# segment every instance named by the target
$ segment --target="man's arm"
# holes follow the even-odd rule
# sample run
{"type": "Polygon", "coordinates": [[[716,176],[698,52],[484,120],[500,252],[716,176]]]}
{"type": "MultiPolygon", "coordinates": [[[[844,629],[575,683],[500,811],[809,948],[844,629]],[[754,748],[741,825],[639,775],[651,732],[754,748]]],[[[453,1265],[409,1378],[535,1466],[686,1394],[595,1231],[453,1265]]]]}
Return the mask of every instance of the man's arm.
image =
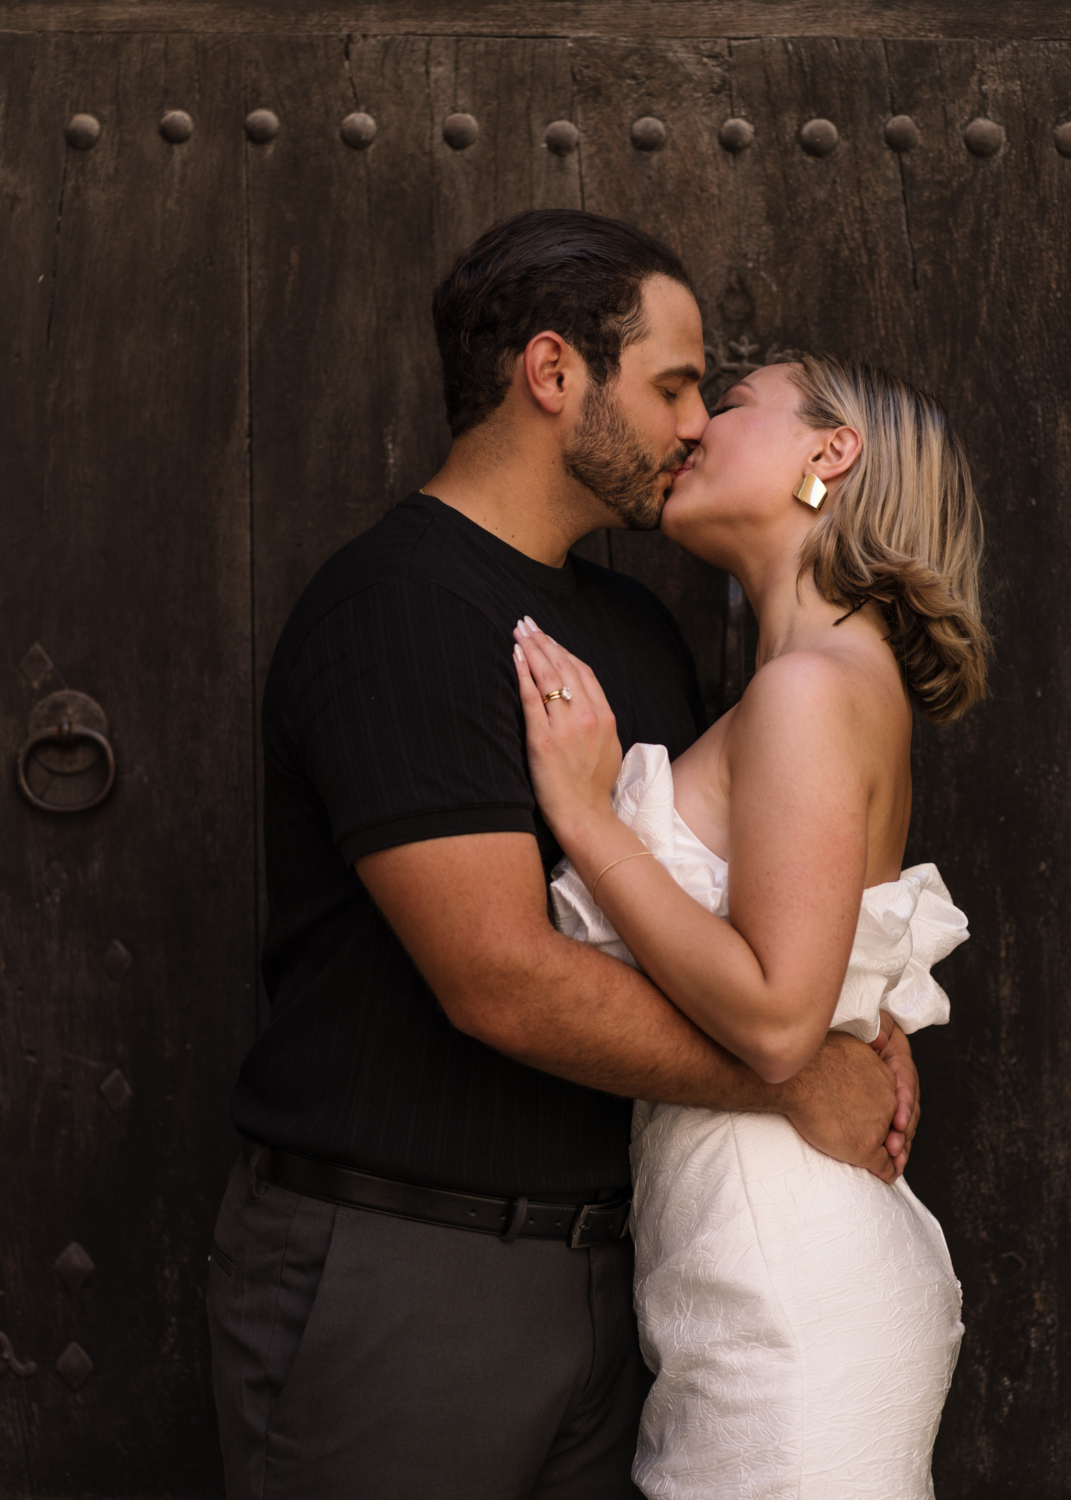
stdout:
{"type": "Polygon", "coordinates": [[[832,1035],[804,1070],[782,1085],[770,1085],[700,1031],[637,971],[557,932],[548,919],[544,877],[534,837],[521,833],[489,833],[429,840],[372,853],[357,861],[356,871],[457,1028],[517,1060],[571,1081],[619,1095],[701,1107],[784,1114],[817,1149],[892,1181],[901,1165],[890,1156],[886,1142],[894,1116],[910,1137],[902,1050],[897,1073],[872,1049],[850,1038],[832,1035]]]}

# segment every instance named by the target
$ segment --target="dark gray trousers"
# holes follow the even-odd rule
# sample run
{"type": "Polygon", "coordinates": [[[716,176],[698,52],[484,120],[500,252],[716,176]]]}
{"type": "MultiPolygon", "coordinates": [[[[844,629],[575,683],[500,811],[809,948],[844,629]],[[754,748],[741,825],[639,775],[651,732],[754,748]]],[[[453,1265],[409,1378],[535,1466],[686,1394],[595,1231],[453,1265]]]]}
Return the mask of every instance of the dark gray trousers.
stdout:
{"type": "Polygon", "coordinates": [[[213,1375],[229,1500],[576,1500],[637,1500],[630,1476],[640,1410],[651,1379],[639,1353],[632,1303],[632,1245],[629,1239],[589,1250],[570,1250],[564,1243],[519,1239],[510,1245],[485,1234],[421,1224],[295,1195],[266,1182],[238,1159],[215,1228],[208,1303],[213,1352],[213,1375]]]}

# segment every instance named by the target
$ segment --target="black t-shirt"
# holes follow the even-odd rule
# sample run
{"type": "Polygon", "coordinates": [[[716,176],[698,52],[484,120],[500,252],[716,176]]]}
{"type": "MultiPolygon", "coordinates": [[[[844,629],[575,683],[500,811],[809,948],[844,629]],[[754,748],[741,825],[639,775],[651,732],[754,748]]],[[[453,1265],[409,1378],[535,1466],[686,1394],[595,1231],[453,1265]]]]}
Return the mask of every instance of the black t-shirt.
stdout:
{"type": "Polygon", "coordinates": [[[553,1077],[509,1059],[454,1028],[353,871],[354,862],[373,850],[440,837],[494,831],[533,832],[548,874],[561,853],[537,811],[527,773],[524,724],[511,655],[513,625],[525,613],[594,669],[608,695],[625,749],[637,741],[664,743],[675,757],[702,731],[703,716],[692,660],[673,619],[657,599],[637,582],[572,556],[561,570],[535,562],[436,499],[416,493],[330,559],[307,587],[283,631],[269,671],[264,703],[265,835],[269,912],[262,967],[271,1006],[271,1021],[244,1061],[231,1105],[238,1132],[255,1140],[403,1180],[505,1196],[573,1200],[627,1185],[630,1102],[553,1077]]]}

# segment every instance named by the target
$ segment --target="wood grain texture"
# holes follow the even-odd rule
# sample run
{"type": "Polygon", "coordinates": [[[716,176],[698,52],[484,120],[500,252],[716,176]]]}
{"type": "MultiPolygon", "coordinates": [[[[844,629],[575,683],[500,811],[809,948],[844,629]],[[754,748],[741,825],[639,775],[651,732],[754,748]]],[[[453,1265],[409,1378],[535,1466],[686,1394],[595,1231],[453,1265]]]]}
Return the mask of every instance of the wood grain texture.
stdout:
{"type": "MultiPolygon", "coordinates": [[[[757,125],[754,144],[734,158],[735,249],[738,260],[754,268],[743,280],[756,309],[757,360],[771,348],[838,349],[876,358],[898,369],[912,369],[915,354],[913,267],[897,156],[885,145],[883,129],[891,111],[883,43],[849,38],[795,43],[774,39],[732,44],[733,111],[757,125]],[[815,158],[800,147],[800,127],[817,117],[835,124],[840,142],[829,156],[815,158]]],[[[723,296],[714,326],[744,330],[728,316],[739,310],[723,296]]]]}
{"type": "Polygon", "coordinates": [[[909,856],[936,860],[971,919],[972,938],[947,970],[954,1003],[951,1025],[919,1038],[928,1107],[912,1181],[943,1220],[964,1283],[967,1333],[936,1456],[937,1493],[952,1500],[982,1500],[1014,1494],[1054,1500],[1066,1493],[1071,1443],[1066,1417],[1068,1381],[1069,1168],[1066,1143],[1071,1104],[1071,1025],[1067,1003],[1069,866],[1067,858],[1071,645],[1065,570],[1071,534],[1065,494],[1071,451],[1066,360],[1071,321],[1066,290],[1066,249],[1071,240],[1071,163],[1056,153],[1050,132],[1036,128],[1071,100],[1071,50],[1065,45],[889,45],[891,104],[918,120],[922,145],[902,161],[906,209],[915,253],[920,361],[973,454],[988,531],[991,606],[998,639],[991,700],[953,731],[919,728],[916,759],[917,806],[909,856]],[[962,128],[977,115],[1003,124],[1008,144],[992,159],[978,159],[963,148],[962,128]]]}
{"type": "MultiPolygon", "coordinates": [[[[41,556],[31,590],[24,596],[9,561],[5,571],[5,591],[12,589],[14,609],[4,617],[9,644],[0,678],[0,718],[6,762],[2,796],[6,837],[0,841],[0,1018],[5,1044],[0,1050],[0,1119],[6,1204],[0,1219],[0,1264],[3,1276],[0,1323],[20,1359],[48,1368],[41,1337],[52,1334],[52,1360],[64,1345],[55,1342],[49,1250],[56,1256],[70,1238],[49,1237],[35,1204],[32,1179],[18,1171],[36,1142],[23,1123],[43,1110],[55,1132],[62,1045],[53,1048],[49,1082],[41,1083],[36,1048],[42,1045],[55,995],[38,993],[38,971],[56,966],[58,945],[48,926],[42,932],[43,878],[53,861],[50,849],[42,847],[27,811],[17,805],[10,760],[27,734],[27,717],[35,696],[16,666],[37,636],[41,556]],[[40,1007],[45,1025],[35,1023],[40,1007]]],[[[0,257],[5,270],[5,294],[0,300],[0,403],[17,441],[0,441],[0,480],[8,559],[20,558],[20,573],[41,546],[44,468],[48,428],[48,373],[46,359],[55,266],[57,209],[62,200],[66,155],[62,134],[54,128],[55,103],[37,81],[56,54],[54,46],[35,38],[0,38],[0,66],[5,83],[0,110],[0,257]]],[[[39,1449],[42,1425],[38,1394],[26,1380],[8,1377],[0,1419],[0,1484],[14,1493],[16,1484],[28,1485],[39,1449]]],[[[63,986],[64,970],[45,978],[49,991],[63,986]]],[[[42,694],[63,684],[52,674],[42,680],[42,694]]],[[[48,1143],[46,1173],[59,1166],[48,1143]]],[[[49,882],[63,896],[59,876],[49,882]]]]}
{"type": "Polygon", "coordinates": [[[231,42],[181,38],[4,40],[3,129],[0,134],[3,325],[4,664],[0,679],[5,764],[0,862],[3,1179],[1,1324],[39,1373],[3,1389],[0,1485],[6,1494],[65,1494],[202,1493],[218,1485],[202,1306],[211,1229],[233,1147],[224,1113],[238,1058],[250,1035],[253,946],[251,690],[242,220],[220,208],[240,202],[241,161],[218,117],[241,83],[231,42]],[[108,715],[120,773],[114,796],[94,813],[61,818],[32,811],[19,799],[9,770],[32,704],[61,683],[97,697],[108,715]],[[83,1245],[97,1269],[77,1293],[60,1283],[52,1264],[71,1239],[83,1245]],[[104,128],[92,151],[66,151],[62,129],[73,110],[93,110],[104,128]],[[181,149],[163,142],[155,124],[177,99],[194,114],[199,129],[181,149]],[[88,1352],[95,1371],[75,1395],[53,1368],[72,1339],[88,1352]],[[34,690],[17,667],[35,640],[56,665],[34,690]],[[98,1086],[118,1066],[134,1095],[113,1113],[98,1086]],[[133,956],[127,973],[102,962],[114,938],[133,956]]]}
{"type": "Polygon", "coordinates": [[[1071,10],[1059,0],[895,0],[879,5],[872,0],[363,0],[347,4],[279,0],[67,0],[0,0],[0,29],[29,30],[292,33],[537,36],[620,36],[699,38],[778,36],[841,36],[949,38],[1065,38],[1071,35],[1071,10]]]}

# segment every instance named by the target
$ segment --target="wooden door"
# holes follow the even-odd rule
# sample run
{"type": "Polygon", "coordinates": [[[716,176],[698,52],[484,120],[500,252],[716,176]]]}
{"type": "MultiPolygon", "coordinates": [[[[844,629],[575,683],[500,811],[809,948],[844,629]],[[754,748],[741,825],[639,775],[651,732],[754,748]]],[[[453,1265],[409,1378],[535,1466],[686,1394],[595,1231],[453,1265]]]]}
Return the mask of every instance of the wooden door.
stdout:
{"type": "MultiPolygon", "coordinates": [[[[255,711],[269,656],[287,612],[316,565],[432,472],[448,444],[427,307],[451,257],[496,218],[530,205],[575,205],[621,215],[656,232],[684,253],[695,271],[707,330],[710,390],[787,348],[832,347],[882,359],[942,395],[973,454],[990,532],[990,609],[999,639],[992,700],[960,727],[938,732],[920,724],[910,860],[934,859],[971,918],[973,938],[940,972],[954,1002],[951,1026],[919,1038],[925,1111],[911,1179],[944,1224],[963,1285],[969,1330],[938,1446],[937,1493],[948,1500],[1066,1492],[1068,1080],[1065,262],[1071,240],[1071,51],[1065,41],[911,40],[891,7],[887,36],[713,36],[699,7],[607,7],[571,32],[521,6],[479,34],[468,11],[434,27],[415,3],[342,36],[331,19],[267,33],[238,6],[230,35],[199,35],[159,3],[150,17],[175,19],[170,35],[124,13],[89,33],[89,11],[71,5],[70,36],[30,5],[34,23],[0,38],[5,666],[0,712],[8,770],[0,848],[3,1126],[0,1485],[8,1493],[187,1496],[221,1493],[207,1380],[201,1287],[215,1201],[234,1145],[224,1121],[236,1061],[254,1029],[258,879],[255,711]],[[107,715],[120,775],[114,793],[82,814],[49,814],[28,808],[14,788],[14,759],[40,702],[63,688],[92,695],[107,715]],[[72,114],[101,122],[96,145],[67,145],[72,114]],[[187,110],[195,127],[173,143],[159,133],[168,110],[187,110]],[[628,16],[668,17],[629,39],[628,16]]],[[[724,684],[725,580],[654,535],[612,533],[585,550],[653,585],[682,619],[712,712],[724,684]]],[[[35,776],[47,796],[73,796],[93,772],[35,776]]]]}
{"type": "MultiPolygon", "coordinates": [[[[252,1029],[254,960],[253,775],[245,249],[242,152],[229,142],[232,100],[241,93],[242,62],[232,45],[186,38],[0,37],[3,124],[0,137],[2,389],[3,637],[0,707],[5,759],[0,847],[0,1109],[3,1121],[0,1344],[0,1491],[7,1495],[203,1494],[219,1473],[211,1438],[203,1306],[208,1233],[233,1144],[226,1121],[226,1094],[252,1029]],[[119,775],[109,800],[85,814],[34,811],[16,791],[13,765],[35,708],[63,689],[91,696],[104,713],[119,775]],[[182,100],[198,121],[197,150],[184,154],[162,139],[156,125],[168,100],[182,100]],[[63,128],[77,111],[93,110],[102,132],[91,150],[68,147],[63,128]]],[[[96,768],[64,774],[28,773],[44,800],[68,804],[94,794],[96,768]]]]}

